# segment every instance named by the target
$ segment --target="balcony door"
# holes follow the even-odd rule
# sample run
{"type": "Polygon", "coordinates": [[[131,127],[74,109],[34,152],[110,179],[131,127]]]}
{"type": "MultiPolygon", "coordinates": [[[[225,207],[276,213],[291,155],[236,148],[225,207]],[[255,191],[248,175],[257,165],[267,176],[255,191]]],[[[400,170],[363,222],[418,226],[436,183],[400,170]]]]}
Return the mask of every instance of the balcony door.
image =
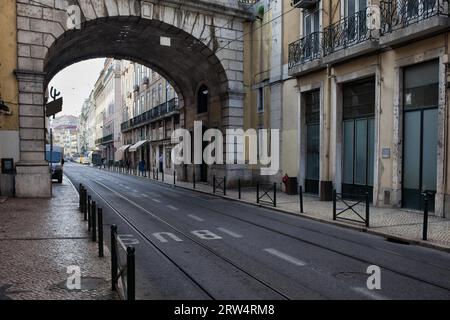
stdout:
{"type": "Polygon", "coordinates": [[[310,60],[317,56],[320,50],[320,38],[319,34],[320,30],[320,12],[317,6],[312,9],[303,11],[304,30],[303,55],[306,61],[310,60]]]}
{"type": "Polygon", "coordinates": [[[365,37],[367,32],[366,17],[367,0],[346,0],[344,8],[344,14],[346,18],[345,23],[344,29],[347,34],[347,38],[350,43],[357,40],[362,37],[365,37]]]}

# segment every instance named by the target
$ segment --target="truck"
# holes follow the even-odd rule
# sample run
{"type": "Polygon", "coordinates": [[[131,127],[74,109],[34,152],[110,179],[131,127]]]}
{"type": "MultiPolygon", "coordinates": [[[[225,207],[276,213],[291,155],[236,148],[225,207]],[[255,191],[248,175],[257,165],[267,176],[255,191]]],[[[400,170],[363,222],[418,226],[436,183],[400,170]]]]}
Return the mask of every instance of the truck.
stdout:
{"type": "Polygon", "coordinates": [[[50,164],[51,168],[50,167],[51,171],[52,180],[55,179],[59,182],[57,183],[62,183],[63,179],[63,175],[64,157],[64,148],[60,146],[53,146],[53,149],[50,145],[46,145],[46,150],[45,157],[46,161],[50,164]]]}

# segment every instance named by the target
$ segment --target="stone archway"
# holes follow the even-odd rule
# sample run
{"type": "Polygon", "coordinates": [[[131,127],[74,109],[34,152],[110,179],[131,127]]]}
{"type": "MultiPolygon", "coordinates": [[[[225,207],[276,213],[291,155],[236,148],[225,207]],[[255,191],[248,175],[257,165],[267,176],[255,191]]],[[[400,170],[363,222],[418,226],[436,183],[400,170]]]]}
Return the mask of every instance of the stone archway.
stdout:
{"type": "Polygon", "coordinates": [[[210,91],[210,104],[207,117],[203,119],[208,127],[215,127],[223,129],[243,127],[243,22],[251,16],[235,3],[223,0],[207,1],[181,1],[177,0],[157,1],[115,0],[61,0],[43,1],[17,2],[18,56],[18,69],[16,73],[19,84],[20,124],[20,161],[17,165],[16,192],[18,197],[51,197],[51,184],[48,167],[44,160],[45,140],[44,91],[48,82],[58,72],[69,65],[89,58],[106,57],[132,60],[152,68],[170,81],[182,98],[183,111],[180,122],[189,129],[197,119],[196,106],[196,89],[200,83],[206,83],[210,91]]]}

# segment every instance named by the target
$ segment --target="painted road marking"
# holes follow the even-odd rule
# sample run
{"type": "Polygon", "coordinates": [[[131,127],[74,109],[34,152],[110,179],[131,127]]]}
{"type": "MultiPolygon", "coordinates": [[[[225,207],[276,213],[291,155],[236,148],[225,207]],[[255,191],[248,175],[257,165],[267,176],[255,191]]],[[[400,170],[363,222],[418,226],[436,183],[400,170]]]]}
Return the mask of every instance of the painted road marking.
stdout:
{"type": "Polygon", "coordinates": [[[151,200],[157,203],[161,203],[161,201],[157,199],[153,199],[151,200]]]}
{"type": "Polygon", "coordinates": [[[226,228],[218,227],[217,229],[222,232],[231,236],[231,237],[238,238],[242,238],[243,236],[227,229],[226,228]]]}
{"type": "Polygon", "coordinates": [[[306,263],[296,258],[284,253],[272,248],[268,248],[263,250],[263,251],[267,252],[279,258],[289,262],[298,266],[305,266],[306,264],[306,263]]]}
{"type": "Polygon", "coordinates": [[[138,191],[134,189],[133,188],[132,192],[137,193],[138,193],[138,191]]]}
{"type": "Polygon", "coordinates": [[[201,218],[195,215],[190,214],[186,216],[191,217],[189,218],[193,219],[200,222],[204,222],[204,219],[201,218]]]}
{"type": "Polygon", "coordinates": [[[178,208],[171,205],[167,205],[166,207],[172,210],[176,211],[180,210],[178,208]]]}
{"type": "Polygon", "coordinates": [[[388,300],[388,299],[374,292],[374,290],[370,290],[366,288],[360,287],[354,287],[351,289],[373,300],[388,300]]]}
{"type": "Polygon", "coordinates": [[[142,197],[149,198],[149,196],[145,194],[141,194],[142,197]]]}
{"type": "Polygon", "coordinates": [[[166,232],[161,232],[159,233],[154,233],[153,236],[158,240],[163,243],[165,243],[170,242],[163,236],[166,236],[177,242],[182,242],[182,239],[179,238],[172,233],[166,232]]]}
{"type": "Polygon", "coordinates": [[[125,234],[120,234],[122,235],[118,235],[118,237],[123,244],[124,246],[135,245],[139,244],[139,241],[133,236],[135,235],[125,234]]]}
{"type": "Polygon", "coordinates": [[[215,234],[208,230],[198,230],[196,231],[192,231],[191,233],[203,240],[212,240],[223,239],[220,236],[215,234]]]}

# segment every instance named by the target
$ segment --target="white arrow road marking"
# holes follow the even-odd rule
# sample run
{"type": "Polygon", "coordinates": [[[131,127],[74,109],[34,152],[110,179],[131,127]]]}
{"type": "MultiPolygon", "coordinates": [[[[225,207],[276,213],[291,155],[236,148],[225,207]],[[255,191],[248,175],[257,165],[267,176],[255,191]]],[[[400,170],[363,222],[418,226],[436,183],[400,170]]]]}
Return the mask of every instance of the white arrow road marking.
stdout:
{"type": "Polygon", "coordinates": [[[190,214],[186,216],[191,217],[189,218],[193,219],[200,222],[204,222],[204,219],[201,218],[195,215],[190,214]]]}
{"type": "Polygon", "coordinates": [[[362,287],[354,287],[351,289],[373,300],[388,300],[388,298],[386,298],[374,292],[374,290],[370,290],[366,288],[362,287]]]}
{"type": "Polygon", "coordinates": [[[182,239],[179,238],[173,234],[168,232],[161,232],[159,233],[154,233],[153,236],[158,240],[163,243],[167,243],[169,241],[163,236],[166,236],[177,242],[182,242],[182,239]]]}
{"type": "Polygon", "coordinates": [[[208,230],[198,230],[196,231],[192,231],[191,233],[203,240],[214,240],[221,239],[223,238],[215,234],[208,230]]]}
{"type": "Polygon", "coordinates": [[[168,208],[172,210],[177,211],[180,210],[178,208],[171,205],[167,205],[167,209],[168,208]]]}
{"type": "Polygon", "coordinates": [[[133,236],[135,235],[124,234],[120,234],[122,235],[118,235],[118,237],[122,243],[126,246],[131,245],[135,245],[139,244],[139,241],[133,236]]]}
{"type": "Polygon", "coordinates": [[[151,200],[157,203],[161,203],[161,201],[157,199],[153,199],[151,200]]]}
{"type": "Polygon", "coordinates": [[[217,229],[222,232],[231,236],[231,237],[238,238],[242,238],[243,236],[227,229],[226,228],[218,227],[217,229]]]}
{"type": "Polygon", "coordinates": [[[306,263],[296,258],[284,253],[272,248],[268,248],[263,250],[263,251],[267,252],[279,258],[289,262],[298,266],[305,266],[306,264],[306,263]]]}

